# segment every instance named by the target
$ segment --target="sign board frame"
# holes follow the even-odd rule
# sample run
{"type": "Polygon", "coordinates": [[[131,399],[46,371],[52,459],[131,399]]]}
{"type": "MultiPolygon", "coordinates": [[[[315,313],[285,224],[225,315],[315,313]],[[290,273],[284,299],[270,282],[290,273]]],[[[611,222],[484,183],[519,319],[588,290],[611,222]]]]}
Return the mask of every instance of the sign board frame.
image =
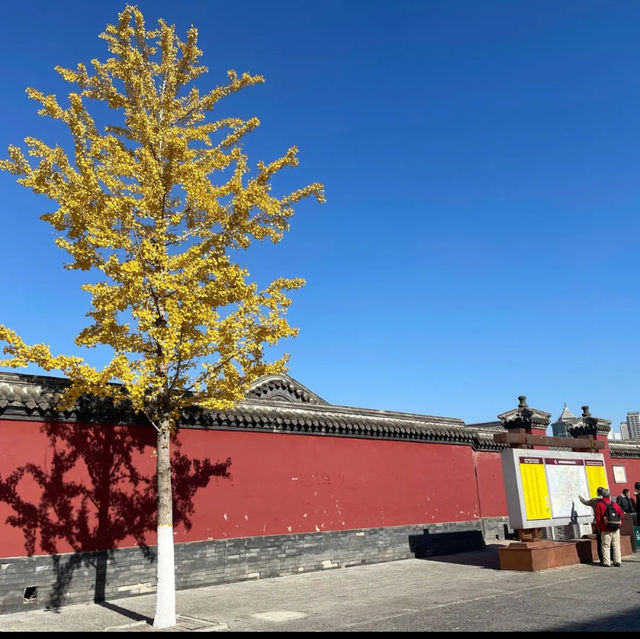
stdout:
{"type": "Polygon", "coordinates": [[[579,502],[578,493],[587,498],[596,497],[597,488],[601,486],[609,488],[603,454],[596,453],[514,448],[503,449],[501,456],[510,527],[514,529],[540,528],[576,524],[587,524],[593,522],[593,510],[579,502]],[[569,495],[562,492],[569,491],[569,495]]]}

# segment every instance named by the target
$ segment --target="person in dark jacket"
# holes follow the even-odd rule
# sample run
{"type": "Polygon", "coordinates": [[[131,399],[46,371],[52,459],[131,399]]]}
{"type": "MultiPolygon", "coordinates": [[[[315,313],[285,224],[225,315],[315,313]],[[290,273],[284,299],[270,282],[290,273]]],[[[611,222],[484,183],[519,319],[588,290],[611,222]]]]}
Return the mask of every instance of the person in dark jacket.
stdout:
{"type": "Polygon", "coordinates": [[[602,496],[603,487],[597,487],[597,497],[589,499],[587,500],[579,494],[579,499],[582,503],[591,507],[594,513],[594,520],[592,526],[593,531],[596,535],[597,547],[597,552],[600,565],[603,565],[602,542],[601,534],[596,525],[595,517],[596,507],[602,496]]]}
{"type": "MultiPolygon", "coordinates": [[[[611,566],[611,559],[613,556],[613,565],[617,567],[621,567],[620,529],[612,530],[608,527],[604,520],[606,508],[611,502],[611,495],[609,489],[602,490],[602,498],[596,505],[595,513],[596,519],[596,526],[600,531],[602,542],[603,567],[611,566]]],[[[621,518],[621,524],[624,520],[624,514],[618,504],[614,502],[613,506],[617,511],[621,518]]]]}
{"type": "Polygon", "coordinates": [[[629,494],[630,490],[626,488],[622,490],[622,494],[617,497],[616,502],[620,507],[625,514],[632,514],[635,510],[635,504],[632,503],[632,499],[629,494]]]}

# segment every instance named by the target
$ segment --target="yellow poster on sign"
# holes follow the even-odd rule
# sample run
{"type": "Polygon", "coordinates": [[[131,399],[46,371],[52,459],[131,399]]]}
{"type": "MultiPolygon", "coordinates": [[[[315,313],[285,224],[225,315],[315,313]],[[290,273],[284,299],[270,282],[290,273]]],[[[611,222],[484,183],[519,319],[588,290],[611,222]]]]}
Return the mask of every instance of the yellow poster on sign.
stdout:
{"type": "Polygon", "coordinates": [[[585,464],[590,497],[593,498],[597,497],[597,488],[600,487],[608,488],[608,483],[605,470],[604,463],[599,461],[586,461],[585,464]]]}
{"type": "Polygon", "coordinates": [[[520,471],[522,483],[522,488],[526,512],[526,516],[528,520],[542,520],[551,518],[551,512],[549,495],[544,466],[542,459],[536,458],[520,458],[520,471]]]}

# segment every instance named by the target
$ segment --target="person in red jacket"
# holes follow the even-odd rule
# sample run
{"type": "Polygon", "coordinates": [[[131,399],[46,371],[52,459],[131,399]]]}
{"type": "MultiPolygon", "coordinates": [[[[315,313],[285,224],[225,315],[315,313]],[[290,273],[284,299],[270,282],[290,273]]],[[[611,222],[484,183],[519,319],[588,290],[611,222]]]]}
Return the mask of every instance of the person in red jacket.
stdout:
{"type": "MultiPolygon", "coordinates": [[[[609,489],[602,490],[602,498],[596,505],[595,513],[596,525],[601,534],[602,544],[603,566],[611,566],[611,555],[613,555],[613,565],[617,567],[621,567],[620,533],[620,529],[612,530],[605,524],[604,517],[607,505],[611,503],[611,494],[609,489]]],[[[621,519],[621,524],[624,519],[624,514],[618,503],[613,503],[613,506],[619,514],[621,519]]]]}

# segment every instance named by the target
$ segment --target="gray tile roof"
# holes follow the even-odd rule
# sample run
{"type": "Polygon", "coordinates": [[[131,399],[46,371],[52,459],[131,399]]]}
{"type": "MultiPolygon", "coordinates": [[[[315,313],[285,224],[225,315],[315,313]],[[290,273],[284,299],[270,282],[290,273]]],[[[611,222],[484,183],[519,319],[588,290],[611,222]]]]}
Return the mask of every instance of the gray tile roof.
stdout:
{"type": "Polygon", "coordinates": [[[271,375],[261,377],[252,384],[246,398],[281,400],[306,403],[317,404],[329,404],[326,401],[314,393],[297,381],[285,374],[271,375]]]}
{"type": "MultiPolygon", "coordinates": [[[[611,457],[622,458],[640,458],[640,441],[635,442],[631,440],[608,440],[611,457]]],[[[629,478],[632,483],[640,479],[636,478],[629,478]]]]}
{"type": "Polygon", "coordinates": [[[504,432],[504,427],[501,421],[491,421],[490,422],[470,423],[466,424],[466,426],[478,429],[487,430],[494,432],[504,432]]]}
{"type": "MultiPolygon", "coordinates": [[[[462,419],[334,405],[328,403],[288,375],[275,375],[259,379],[252,385],[245,400],[232,409],[224,411],[203,410],[196,407],[184,412],[180,422],[181,428],[205,428],[295,433],[321,435],[453,443],[494,450],[505,447],[493,442],[491,429],[466,426],[462,419]]],[[[0,419],[12,419],[46,421],[77,421],[90,423],[129,424],[143,424],[144,420],[122,404],[115,406],[110,400],[91,397],[81,398],[70,411],[57,411],[56,401],[68,382],[61,378],[10,373],[0,373],[0,419]]]]}
{"type": "Polygon", "coordinates": [[[552,413],[529,407],[526,401],[526,396],[523,395],[518,397],[519,405],[514,409],[498,415],[498,418],[506,429],[515,429],[531,427],[542,428],[547,428],[552,413]]]}
{"type": "Polygon", "coordinates": [[[569,421],[578,418],[570,411],[565,402],[563,410],[559,418],[558,417],[558,421],[565,421],[565,420],[569,421]]]}

